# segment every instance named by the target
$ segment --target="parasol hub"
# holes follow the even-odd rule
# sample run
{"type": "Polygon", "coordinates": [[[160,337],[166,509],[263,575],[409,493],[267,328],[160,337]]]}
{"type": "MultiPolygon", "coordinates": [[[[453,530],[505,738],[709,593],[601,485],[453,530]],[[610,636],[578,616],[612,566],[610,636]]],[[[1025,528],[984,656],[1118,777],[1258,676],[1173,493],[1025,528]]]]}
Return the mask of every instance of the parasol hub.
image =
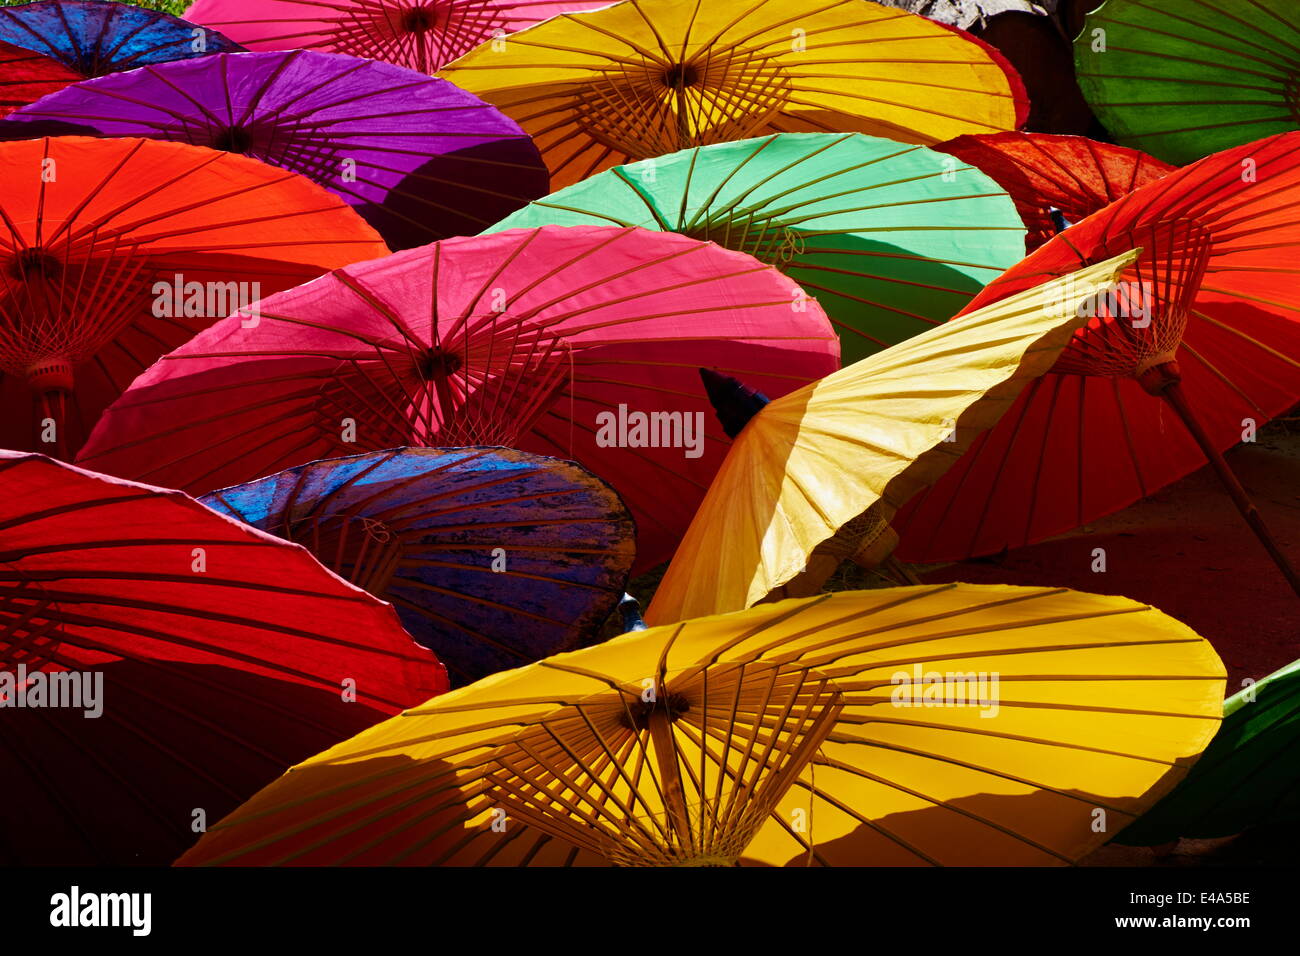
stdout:
{"type": "Polygon", "coordinates": [[[242,155],[248,153],[254,145],[254,137],[251,131],[241,126],[230,126],[216,131],[211,142],[211,148],[218,150],[242,155]]]}
{"type": "Polygon", "coordinates": [[[422,378],[426,381],[432,381],[446,378],[457,373],[463,366],[463,360],[460,355],[439,347],[433,347],[417,360],[417,369],[422,378]]]}
{"type": "Polygon", "coordinates": [[[1137,380],[1148,393],[1155,396],[1159,396],[1172,386],[1181,382],[1182,378],[1178,362],[1169,355],[1162,355],[1154,358],[1136,373],[1137,380]]]}
{"type": "Polygon", "coordinates": [[[433,5],[421,5],[409,8],[402,13],[401,20],[401,27],[405,32],[419,34],[424,33],[437,29],[439,25],[439,11],[433,5]]]}
{"type": "Polygon", "coordinates": [[[666,68],[662,78],[665,86],[672,89],[678,89],[697,86],[700,82],[700,73],[696,66],[690,63],[673,63],[666,68]]]}
{"type": "Polygon", "coordinates": [[[19,251],[9,265],[8,274],[17,281],[29,281],[33,279],[55,280],[61,277],[64,271],[62,262],[55,256],[41,247],[34,246],[19,251]]]}
{"type": "Polygon", "coordinates": [[[27,369],[25,375],[28,386],[34,391],[39,393],[60,392],[72,392],[74,388],[74,372],[72,363],[65,358],[55,357],[35,363],[27,369]]]}

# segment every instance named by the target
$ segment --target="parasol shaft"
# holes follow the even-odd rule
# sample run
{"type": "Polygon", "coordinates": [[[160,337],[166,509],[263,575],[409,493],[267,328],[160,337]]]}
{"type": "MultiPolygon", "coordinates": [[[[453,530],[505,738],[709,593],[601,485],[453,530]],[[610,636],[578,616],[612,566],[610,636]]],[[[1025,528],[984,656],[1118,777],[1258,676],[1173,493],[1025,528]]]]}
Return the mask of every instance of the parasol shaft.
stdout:
{"type": "Polygon", "coordinates": [[[1187,400],[1178,382],[1174,381],[1161,390],[1161,394],[1179,416],[1208,459],[1241,514],[1263,545],[1296,594],[1300,597],[1300,577],[1276,543],[1250,497],[1222,455],[1208,437],[1187,400]]]}

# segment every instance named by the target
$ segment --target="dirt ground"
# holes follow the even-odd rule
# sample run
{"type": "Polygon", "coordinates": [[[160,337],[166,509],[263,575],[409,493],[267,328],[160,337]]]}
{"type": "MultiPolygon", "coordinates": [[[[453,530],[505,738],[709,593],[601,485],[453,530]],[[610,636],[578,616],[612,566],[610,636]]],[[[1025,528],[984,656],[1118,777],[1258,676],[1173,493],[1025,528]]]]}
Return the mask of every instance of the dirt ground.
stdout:
{"type": "MultiPolygon", "coordinates": [[[[1122,595],[1157,607],[1184,622],[1213,643],[1227,667],[1229,694],[1240,689],[1243,678],[1260,678],[1300,657],[1300,603],[1208,466],[1122,511],[1063,536],[990,559],[981,559],[920,571],[922,580],[1062,586],[1090,592],[1122,595]],[[1106,550],[1107,572],[1094,574],[1092,552],[1097,546],[1106,550]]],[[[1260,433],[1256,443],[1235,447],[1225,457],[1249,492],[1276,540],[1295,566],[1300,567],[1300,421],[1277,423],[1260,433]]]]}

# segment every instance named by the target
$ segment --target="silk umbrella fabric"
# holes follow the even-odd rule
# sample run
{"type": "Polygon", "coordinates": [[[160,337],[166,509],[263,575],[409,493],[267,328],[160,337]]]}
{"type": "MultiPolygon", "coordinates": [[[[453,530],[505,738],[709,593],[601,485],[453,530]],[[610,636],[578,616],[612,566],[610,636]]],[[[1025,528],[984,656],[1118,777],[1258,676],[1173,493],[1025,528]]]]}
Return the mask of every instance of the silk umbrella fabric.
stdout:
{"type": "Polygon", "coordinates": [[[788,133],[688,150],[608,170],[537,201],[505,219],[492,230],[547,224],[626,225],[677,232],[745,252],[778,268],[818,300],[840,335],[843,362],[852,362],[948,319],[965,305],[975,293],[1023,255],[1023,228],[1010,198],[985,175],[926,148],[858,134],[788,133]]]}
{"type": "Polygon", "coordinates": [[[81,76],[55,59],[9,43],[0,42],[0,116],[4,116],[21,107],[80,80],[81,76]]]}
{"type": "Polygon", "coordinates": [[[1137,0],[1109,0],[1089,13],[1075,44],[1076,68],[1082,90],[1100,120],[1119,142],[1148,152],[1171,163],[1185,164],[1222,150],[1297,128],[1300,123],[1300,7],[1291,0],[1252,0],[1244,4],[1218,4],[1195,0],[1163,0],[1158,4],[1137,0]]]}
{"type": "Polygon", "coordinates": [[[217,511],[307,547],[329,568],[395,606],[409,634],[435,651],[458,685],[571,648],[592,636],[620,600],[635,553],[633,522],[621,500],[609,487],[576,464],[502,448],[406,448],[313,463],[205,496],[200,501],[217,511]]]}
{"type": "Polygon", "coordinates": [[[1300,771],[1294,754],[1300,735],[1300,660],[1244,688],[1224,702],[1224,722],[1196,768],[1165,798],[1116,839],[1125,845],[1161,845],[1181,838],[1212,839],[1238,834],[1252,827],[1292,823],[1300,819],[1300,771]]]}
{"type": "Polygon", "coordinates": [[[534,137],[551,172],[553,190],[571,184],[609,167],[695,147],[778,132],[859,132],[927,145],[965,134],[1016,129],[1028,109],[1022,88],[999,56],[965,35],[925,19],[863,0],[831,3],[824,0],[751,0],[740,7],[697,0],[639,0],[553,19],[512,36],[505,45],[484,44],[444,69],[440,74],[501,108],[534,137]]]}
{"type": "MultiPolygon", "coordinates": [[[[900,506],[940,477],[978,436],[995,425],[1020,392],[1048,370],[1084,320],[1076,313],[1080,302],[1107,290],[1133,257],[1131,253],[1055,282],[1048,296],[1030,292],[1004,300],[843,369],[765,406],[741,429],[658,588],[646,616],[653,625],[742,609],[758,602],[807,571],[832,539],[862,524],[863,545],[873,544],[900,506]]],[[[811,585],[818,589],[838,559],[811,585]]],[[[858,545],[846,542],[843,550],[853,553],[858,545]]]]}
{"type": "Polygon", "coordinates": [[[1289,133],[1214,155],[1128,194],[1047,243],[979,294],[967,309],[976,309],[1042,284],[1123,247],[1151,246],[1122,279],[1148,300],[1159,290],[1141,285],[1179,250],[1159,247],[1170,237],[1167,225],[1208,234],[1211,247],[1203,279],[1188,312],[1145,320],[1139,313],[1091,319],[1049,373],[1027,390],[994,430],[979,440],[939,482],[907,505],[894,525],[902,537],[898,556],[915,561],[956,560],[1031,543],[1108,515],[1206,465],[1206,455],[1166,403],[1145,391],[1134,376],[1172,357],[1181,369],[1184,390],[1211,443],[1222,451],[1242,441],[1245,433],[1300,401],[1300,299],[1293,260],[1300,233],[1291,211],[1300,196],[1300,133],[1289,133]]]}
{"type": "Polygon", "coordinates": [[[1071,225],[1083,219],[1131,191],[1165,176],[1175,168],[1142,152],[1078,136],[1062,136],[1039,133],[1012,132],[1008,133],[963,136],[935,148],[986,173],[1011,195],[1028,231],[1025,247],[1031,252],[1071,225]]]}
{"type": "Polygon", "coordinates": [[[249,159],[186,145],[137,139],[104,140],[80,137],[58,137],[0,144],[0,223],[0,399],[8,413],[0,423],[0,446],[50,451],[64,458],[77,450],[99,413],[152,361],[240,306],[353,261],[383,255],[388,250],[374,231],[338,198],[296,174],[249,159]]]}
{"type": "Polygon", "coordinates": [[[0,9],[0,41],[24,47],[58,60],[82,77],[93,77],[173,60],[241,50],[239,45],[217,32],[160,12],[108,0],[43,0],[0,9]]]}
{"type": "Polygon", "coordinates": [[[729,865],[1059,865],[1075,862],[1134,819],[1185,775],[1218,726],[1224,668],[1208,643],[1179,622],[1137,602],[1058,589],[949,585],[821,595],[634,633],[497,676],[412,709],[299,765],[201,837],[179,865],[729,865]],[[985,683],[959,690],[944,681],[958,673],[985,683]]]}
{"type": "Polygon", "coordinates": [[[322,568],[305,550],[215,514],[183,494],[96,475],[37,455],[0,452],[0,723],[0,770],[5,782],[5,810],[0,826],[0,858],[9,864],[164,864],[192,840],[196,826],[217,819],[299,759],[447,688],[445,672],[431,653],[412,642],[389,607],[322,568]],[[81,697],[55,695],[71,683],[81,697]]]}
{"type": "Polygon", "coordinates": [[[778,396],[836,369],[839,344],[823,312],[786,277],[748,256],[675,234],[627,228],[552,226],[449,240],[349,268],[262,302],[253,329],[236,314],[157,362],[101,419],[81,458],[91,467],[202,493],[272,473],[305,460],[411,445],[438,446],[497,444],[576,461],[615,487],[638,523],[638,568],[648,568],[668,558],[723,457],[727,442],[698,383],[699,366],[716,366],[778,396]]]}
{"type": "MultiPolygon", "coordinates": [[[[341,197],[377,229],[391,248],[406,248],[454,235],[475,233],[547,191],[547,172],[532,141],[499,111],[444,81],[388,64],[323,53],[296,51],[221,55],[157,65],[87,81],[18,112],[11,119],[53,135],[60,126],[73,133],[165,139],[242,154],[306,176],[341,197]]],[[[0,136],[30,136],[19,126],[0,131],[0,136]]]]}
{"type": "Polygon", "coordinates": [[[213,27],[255,50],[311,49],[342,53],[390,62],[423,72],[431,72],[486,41],[500,42],[509,34],[559,14],[605,6],[609,0],[308,0],[199,0],[186,11],[186,19],[213,27]]]}

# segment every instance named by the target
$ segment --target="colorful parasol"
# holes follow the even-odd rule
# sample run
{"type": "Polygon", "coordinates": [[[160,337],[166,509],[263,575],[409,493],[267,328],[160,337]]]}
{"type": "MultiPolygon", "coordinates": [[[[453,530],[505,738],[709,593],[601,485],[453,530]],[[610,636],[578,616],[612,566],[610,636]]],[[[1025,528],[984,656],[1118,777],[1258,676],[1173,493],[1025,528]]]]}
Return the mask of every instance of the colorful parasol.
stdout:
{"type": "MultiPolygon", "coordinates": [[[[1108,288],[1132,258],[1131,254],[1060,280],[1047,290],[1061,293],[1044,307],[1044,297],[1033,292],[1008,299],[895,346],[788,395],[731,424],[736,439],[657,590],[646,617],[655,625],[742,609],[772,596],[801,596],[816,592],[845,558],[866,566],[884,565],[897,539],[887,525],[900,505],[941,476],[977,435],[993,426],[1024,387],[1048,370],[1084,320],[1075,313],[1079,302],[1108,288]]],[[[721,408],[735,407],[711,388],[721,408]]]]}
{"type": "Polygon", "coordinates": [[[205,496],[200,501],[217,511],[307,547],[325,566],[395,606],[405,627],[418,642],[434,650],[458,685],[574,647],[601,626],[622,596],[634,553],[635,528],[623,503],[609,487],[576,464],[501,448],[408,448],[313,463],[205,496]]]}
{"type": "Polygon", "coordinates": [[[1117,140],[1175,164],[1190,163],[1209,154],[1296,128],[1300,121],[1300,7],[1291,0],[1251,0],[1243,4],[1219,4],[1196,0],[1163,0],[1158,5],[1142,0],[1108,0],[1089,13],[1073,47],[1080,86],[1097,116],[1117,140]]]}
{"type": "Polygon", "coordinates": [[[829,594],[646,630],[499,675],[414,708],[299,765],[207,832],[178,862],[182,865],[592,865],[1057,865],[1076,861],[1126,825],[1181,779],[1218,727],[1224,671],[1210,644],[1156,610],[1123,598],[1004,586],[948,585],[829,594]]]}
{"type": "MultiPolygon", "coordinates": [[[[71,133],[165,139],[237,153],[304,175],[343,198],[379,231],[392,248],[406,248],[449,236],[475,233],[547,191],[548,175],[535,146],[517,125],[493,108],[449,83],[388,64],[329,54],[295,51],[220,55],[169,63],[86,81],[17,112],[9,120],[52,134],[62,125],[71,133]]],[[[4,135],[25,135],[21,127],[4,135]]]]}
{"type": "Polygon", "coordinates": [[[21,107],[80,80],[80,76],[55,59],[9,43],[0,42],[0,116],[4,116],[21,107]]]}
{"type": "Polygon", "coordinates": [[[1145,253],[1124,276],[1120,295],[1095,303],[1094,315],[1048,375],[1031,385],[994,430],[982,437],[945,477],[907,506],[895,525],[903,539],[898,554],[908,560],[955,560],[1034,542],[1116,511],[1203,466],[1209,460],[1228,486],[1231,496],[1296,588],[1300,583],[1220,454],[1300,399],[1300,296],[1287,257],[1300,241],[1291,208],[1300,196],[1300,133],[1292,133],[1217,154],[1126,195],[1043,246],[981,293],[968,308],[979,308],[1125,250],[1141,246],[1145,253]]]}
{"type": "Polygon", "coordinates": [[[243,49],[222,34],[161,12],[111,0],[42,0],[0,8],[0,41],[27,48],[60,61],[83,78],[99,76],[169,61],[243,49]]]}
{"type": "Polygon", "coordinates": [[[62,458],[76,451],[101,410],[158,357],[234,309],[353,261],[383,255],[387,250],[375,232],[337,198],[297,175],[245,158],[175,143],[61,137],[0,144],[0,273],[0,400],[8,413],[0,425],[0,445],[22,449],[44,449],[62,458]]]}
{"type": "Polygon", "coordinates": [[[630,228],[550,226],[440,242],[353,267],[262,302],[254,329],[235,314],[156,363],[103,417],[81,456],[87,466],[202,493],[275,472],[306,460],[404,446],[503,445],[577,461],[614,486],[638,522],[638,566],[650,567],[669,557],[724,455],[726,441],[698,384],[698,366],[717,367],[780,396],[835,369],[839,344],[823,312],[784,276],[750,257],[682,236],[630,228]]]}
{"type": "Polygon", "coordinates": [[[786,134],[684,150],[666,157],[616,167],[539,200],[503,220],[494,230],[548,224],[624,225],[677,232],[744,252],[776,267],[816,298],[840,334],[842,360],[849,363],[944,321],[962,308],[978,290],[1023,256],[1023,227],[1008,196],[983,174],[928,149],[858,134],[786,134]]]}
{"type": "Polygon", "coordinates": [[[534,137],[550,170],[554,190],[613,166],[693,147],[781,132],[861,132],[927,146],[959,135],[1016,129],[1028,111],[1022,88],[999,54],[967,35],[914,15],[863,0],[829,3],[813,0],[748,0],[739,6],[694,0],[634,0],[592,11],[561,16],[510,37],[506,45],[486,43],[444,69],[440,74],[501,108],[534,137]]]}
{"type": "Polygon", "coordinates": [[[214,27],[256,50],[312,49],[346,54],[390,62],[422,72],[431,72],[485,41],[502,41],[507,35],[559,14],[605,6],[610,0],[308,0],[197,0],[186,12],[187,19],[214,27]]]}
{"type": "Polygon", "coordinates": [[[0,772],[5,782],[5,810],[0,826],[0,859],[7,864],[161,864],[173,858],[207,822],[214,822],[298,759],[447,688],[445,672],[430,653],[409,640],[392,609],[326,571],[304,550],[219,516],[184,495],[89,473],[38,455],[0,452],[0,772]]]}
{"type": "Polygon", "coordinates": [[[1300,731],[1300,660],[1239,691],[1225,702],[1223,723],[1204,755],[1189,775],[1166,797],[1116,840],[1126,845],[1159,845],[1181,838],[1216,838],[1239,833],[1253,826],[1264,826],[1300,820],[1300,772],[1295,757],[1300,731]]]}
{"type": "Polygon", "coordinates": [[[1059,233],[1131,191],[1163,177],[1175,168],[1138,151],[1077,136],[1058,136],[1040,133],[1010,133],[964,136],[936,147],[985,173],[1010,194],[1028,230],[1027,249],[1031,252],[1059,233]]]}

